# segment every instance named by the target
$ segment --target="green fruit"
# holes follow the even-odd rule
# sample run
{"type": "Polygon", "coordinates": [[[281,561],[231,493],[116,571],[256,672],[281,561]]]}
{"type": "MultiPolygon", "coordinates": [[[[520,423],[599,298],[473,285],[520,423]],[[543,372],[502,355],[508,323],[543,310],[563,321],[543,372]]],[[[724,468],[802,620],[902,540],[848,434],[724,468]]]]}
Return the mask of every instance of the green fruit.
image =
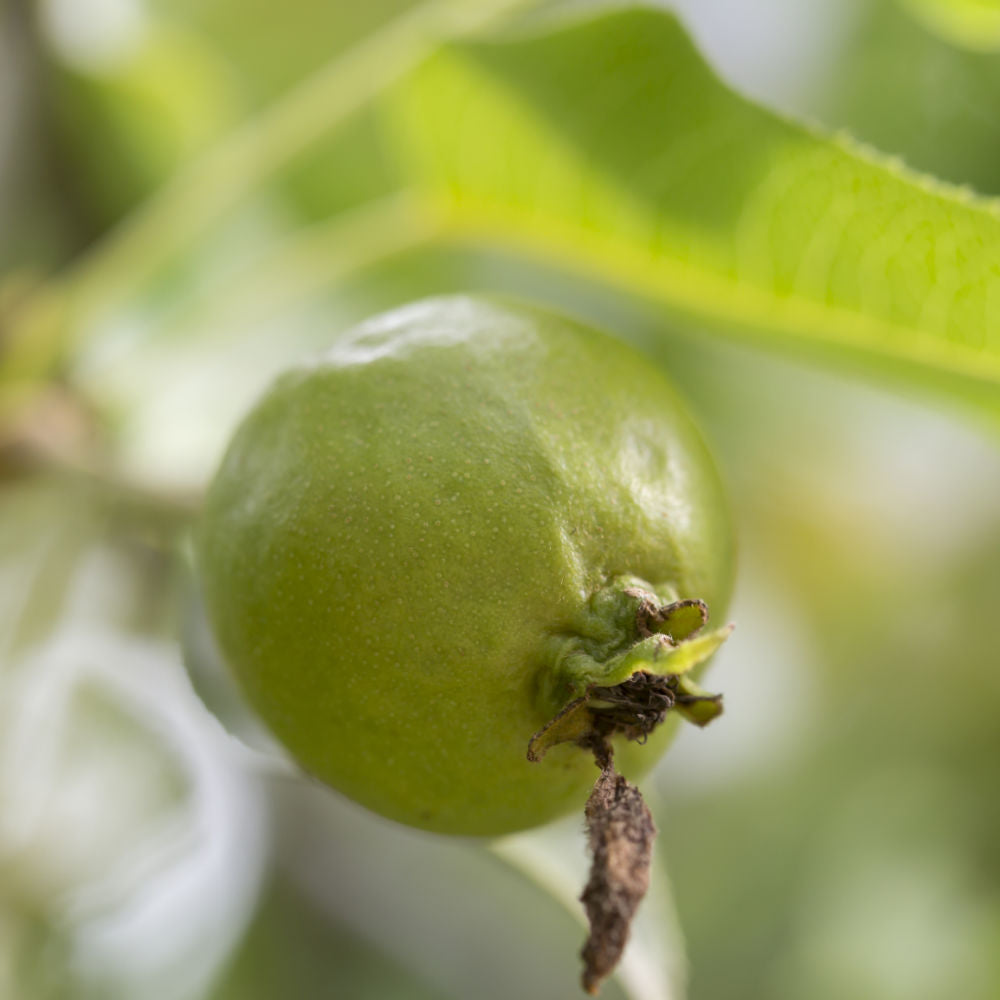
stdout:
{"type": "MultiPolygon", "coordinates": [[[[683,598],[702,598],[717,615],[729,594],[731,561],[730,529],[718,479],[700,438],[663,374],[621,343],[562,318],[521,306],[465,298],[427,300],[374,319],[341,337],[326,357],[283,374],[239,428],[209,491],[198,540],[201,579],[208,613],[222,651],[257,711],[305,769],[374,811],[413,826],[457,834],[496,835],[541,823],[581,807],[596,776],[591,756],[575,745],[558,745],[539,763],[528,763],[525,752],[533,734],[591,689],[620,683],[664,653],[686,662],[671,677],[708,655],[718,640],[680,642],[697,624],[671,630],[642,611],[683,598]]],[[[641,746],[615,738],[624,772],[635,776],[654,764],[674,727],[667,723],[641,746]]]]}

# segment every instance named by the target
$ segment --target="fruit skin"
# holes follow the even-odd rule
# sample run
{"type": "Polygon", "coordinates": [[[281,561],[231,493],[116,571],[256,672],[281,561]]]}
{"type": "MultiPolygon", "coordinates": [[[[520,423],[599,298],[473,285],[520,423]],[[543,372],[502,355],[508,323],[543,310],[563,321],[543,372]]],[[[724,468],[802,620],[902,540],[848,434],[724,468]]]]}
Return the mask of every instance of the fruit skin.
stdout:
{"type": "MultiPolygon", "coordinates": [[[[458,297],[426,300],[376,318],[340,337],[326,357],[282,375],[238,429],[207,496],[197,541],[203,597],[220,646],[254,707],[306,770],[376,812],[413,826],[454,834],[497,835],[539,824],[581,807],[597,773],[590,755],[574,745],[558,746],[538,765],[525,761],[527,742],[562,706],[550,697],[553,650],[564,635],[583,634],[599,644],[633,641],[617,622],[588,615],[588,600],[621,575],[647,580],[664,599],[702,597],[719,621],[731,583],[731,532],[717,475],[701,440],[663,374],[622,343],[577,324],[521,305],[458,297]]],[[[670,719],[644,744],[618,748],[624,771],[634,777],[654,764],[674,728],[670,719]]]]}

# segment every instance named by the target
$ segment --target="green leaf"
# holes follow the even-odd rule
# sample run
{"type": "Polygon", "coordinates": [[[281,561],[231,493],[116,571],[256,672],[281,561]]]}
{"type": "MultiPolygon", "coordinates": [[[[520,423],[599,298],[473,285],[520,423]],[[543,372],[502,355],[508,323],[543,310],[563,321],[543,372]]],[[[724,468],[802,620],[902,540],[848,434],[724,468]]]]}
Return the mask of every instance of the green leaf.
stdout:
{"type": "Polygon", "coordinates": [[[995,0],[899,0],[906,7],[930,29],[953,44],[981,51],[995,51],[1000,49],[1000,4],[995,0]]]}
{"type": "Polygon", "coordinates": [[[653,9],[629,8],[547,26],[536,33],[448,45],[423,65],[387,101],[387,114],[401,160],[440,212],[452,237],[488,244],[658,300],[695,321],[820,353],[917,382],[944,385],[996,415],[1000,410],[1000,216],[996,205],[914,173],[841,137],[830,137],[767,112],[726,89],[706,66],[673,16],[653,9]]]}
{"type": "MultiPolygon", "coordinates": [[[[897,0],[877,0],[864,6],[862,16],[846,38],[826,73],[825,94],[818,102],[822,119],[876,147],[897,154],[912,167],[953,183],[966,184],[984,194],[1000,194],[1000,163],[995,152],[1000,148],[1000,118],[994,112],[1000,100],[1000,61],[994,53],[953,45],[922,18],[912,17],[897,0]]],[[[941,11],[958,13],[962,8],[940,5],[941,11]]]]}

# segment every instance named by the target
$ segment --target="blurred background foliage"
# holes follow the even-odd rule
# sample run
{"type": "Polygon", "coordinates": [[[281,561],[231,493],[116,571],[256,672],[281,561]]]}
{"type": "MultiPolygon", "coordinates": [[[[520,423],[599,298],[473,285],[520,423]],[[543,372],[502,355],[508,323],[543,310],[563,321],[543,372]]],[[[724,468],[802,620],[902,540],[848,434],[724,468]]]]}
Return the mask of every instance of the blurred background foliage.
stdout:
{"type": "MultiPolygon", "coordinates": [[[[709,731],[685,733],[655,775],[660,880],[640,931],[640,961],[603,995],[730,1000],[864,997],[876,1000],[990,1000],[1000,994],[1000,679],[996,615],[1000,600],[1000,451],[991,439],[926,397],[706,335],[648,304],[529,266],[495,251],[422,246],[418,234],[372,260],[350,242],[350,211],[402,186],[372,112],[363,104],[341,127],[282,169],[181,255],[115,303],[0,430],[0,990],[2,998],[429,998],[574,997],[580,930],[559,892],[584,870],[582,839],[573,823],[498,849],[403,831],[294,776],[225,685],[196,611],[184,538],[201,489],[237,416],[278,367],[321,348],[351,320],[417,296],[455,289],[498,290],[558,304],[631,340],[671,371],[713,443],[730,490],[742,545],[735,637],[713,665],[712,684],[727,695],[727,716],[709,731]],[[561,882],[554,857],[579,853],[576,873],[561,882]],[[253,280],[262,260],[270,283],[253,280]]],[[[304,0],[9,0],[0,12],[0,318],[49,275],[77,263],[229,132],[410,6],[393,0],[333,4],[304,0]]],[[[674,5],[719,75],[763,104],[850,134],[919,168],[986,194],[1000,193],[1000,59],[991,5],[980,3],[692,0],[674,5]]]]}

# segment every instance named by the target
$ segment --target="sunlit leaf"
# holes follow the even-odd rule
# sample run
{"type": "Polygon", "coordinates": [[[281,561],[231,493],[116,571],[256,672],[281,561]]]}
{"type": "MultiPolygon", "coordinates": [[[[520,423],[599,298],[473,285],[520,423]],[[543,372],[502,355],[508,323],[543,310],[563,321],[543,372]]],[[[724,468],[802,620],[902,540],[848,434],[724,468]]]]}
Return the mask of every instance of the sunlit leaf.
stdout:
{"type": "Polygon", "coordinates": [[[902,4],[931,29],[952,43],[980,51],[997,51],[1000,47],[1000,5],[994,0],[900,0],[902,4]]]}
{"type": "Polygon", "coordinates": [[[401,155],[456,237],[498,246],[655,298],[699,321],[896,371],[918,381],[933,376],[996,410],[1000,397],[1000,219],[996,205],[909,172],[902,166],[851,143],[781,119],[732,93],[713,76],[672,15],[651,9],[630,8],[549,27],[540,33],[446,47],[397,90],[389,112],[401,155]]]}

